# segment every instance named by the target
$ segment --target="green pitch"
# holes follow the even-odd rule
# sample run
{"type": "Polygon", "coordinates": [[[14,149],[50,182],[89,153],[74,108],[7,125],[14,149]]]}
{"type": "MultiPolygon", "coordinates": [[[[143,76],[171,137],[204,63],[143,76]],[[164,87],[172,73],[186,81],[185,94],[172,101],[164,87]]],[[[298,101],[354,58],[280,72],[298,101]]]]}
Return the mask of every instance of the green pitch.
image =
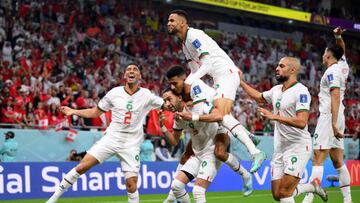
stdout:
{"type": "MultiPolygon", "coordinates": [[[[264,203],[262,202],[270,203],[275,202],[272,197],[271,191],[254,191],[252,195],[248,197],[243,197],[241,192],[210,192],[206,194],[207,200],[208,203],[264,203]]],[[[57,203],[121,203],[127,203],[127,196],[111,196],[109,197],[97,197],[75,198],[63,198],[57,203]]],[[[339,188],[327,188],[326,190],[329,196],[329,203],[342,203],[342,196],[339,188]]],[[[149,202],[160,203],[166,198],[166,194],[158,194],[156,195],[140,195],[140,202],[149,202]]],[[[360,203],[360,187],[352,187],[352,197],[354,203],[360,203]]],[[[21,200],[3,201],[0,202],[4,203],[6,202],[11,203],[24,203],[45,202],[47,199],[34,199],[30,200],[21,200]]],[[[313,203],[318,203],[323,202],[318,196],[313,203]]],[[[296,198],[296,202],[301,202],[303,196],[296,198]]]]}

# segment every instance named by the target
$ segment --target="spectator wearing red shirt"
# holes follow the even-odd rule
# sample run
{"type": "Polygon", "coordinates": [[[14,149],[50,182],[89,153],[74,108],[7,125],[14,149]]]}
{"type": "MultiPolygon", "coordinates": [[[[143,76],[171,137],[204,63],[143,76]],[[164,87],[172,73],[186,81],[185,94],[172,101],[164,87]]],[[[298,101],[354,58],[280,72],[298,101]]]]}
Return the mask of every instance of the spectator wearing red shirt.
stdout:
{"type": "Polygon", "coordinates": [[[34,113],[35,113],[36,124],[39,124],[39,121],[43,119],[47,119],[48,118],[47,115],[46,111],[44,109],[44,104],[41,102],[39,102],[37,107],[34,113]]]}
{"type": "Polygon", "coordinates": [[[14,110],[13,106],[13,102],[12,100],[8,100],[6,103],[6,105],[2,107],[1,114],[1,123],[16,123],[16,119],[14,110]]]}

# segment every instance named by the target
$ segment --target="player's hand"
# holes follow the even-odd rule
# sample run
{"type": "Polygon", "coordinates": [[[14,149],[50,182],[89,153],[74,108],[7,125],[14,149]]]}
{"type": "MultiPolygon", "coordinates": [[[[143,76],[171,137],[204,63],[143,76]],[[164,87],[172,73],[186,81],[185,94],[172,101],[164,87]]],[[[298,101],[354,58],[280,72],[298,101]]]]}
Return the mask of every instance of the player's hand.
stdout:
{"type": "Polygon", "coordinates": [[[166,119],[165,113],[164,115],[162,110],[159,110],[158,114],[159,122],[161,127],[164,126],[164,123],[166,119]]]}
{"type": "Polygon", "coordinates": [[[341,35],[347,30],[345,29],[344,29],[339,26],[340,27],[336,27],[333,31],[333,34],[336,35],[341,35]]]}
{"type": "Polygon", "coordinates": [[[176,116],[180,119],[182,120],[191,121],[192,119],[192,113],[190,112],[176,112],[176,116]]]}
{"type": "Polygon", "coordinates": [[[335,138],[338,140],[341,140],[339,139],[344,138],[344,135],[341,133],[336,125],[332,125],[335,138]]]}
{"type": "Polygon", "coordinates": [[[274,120],[275,116],[272,112],[266,109],[259,107],[257,109],[261,116],[262,116],[271,120],[274,120]]]}
{"type": "Polygon", "coordinates": [[[73,115],[73,111],[75,111],[69,107],[65,106],[61,106],[60,108],[59,106],[60,113],[61,111],[64,115],[69,116],[73,115]]]}
{"type": "Polygon", "coordinates": [[[183,107],[185,108],[185,112],[176,112],[175,114],[176,118],[183,120],[190,121],[192,120],[192,114],[188,106],[186,105],[183,107]]]}

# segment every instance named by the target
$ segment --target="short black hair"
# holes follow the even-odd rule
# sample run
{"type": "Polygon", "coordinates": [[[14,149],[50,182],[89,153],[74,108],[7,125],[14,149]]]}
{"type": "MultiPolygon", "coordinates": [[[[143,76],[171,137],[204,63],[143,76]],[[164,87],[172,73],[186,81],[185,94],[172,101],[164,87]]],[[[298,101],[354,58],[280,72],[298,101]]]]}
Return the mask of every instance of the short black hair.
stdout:
{"type": "Polygon", "coordinates": [[[173,66],[168,70],[166,75],[167,77],[167,79],[174,78],[172,77],[186,75],[186,71],[185,70],[182,66],[178,65],[174,65],[176,66],[173,66]]]}
{"type": "Polygon", "coordinates": [[[141,67],[139,64],[138,64],[134,62],[131,62],[127,64],[126,67],[131,66],[129,65],[133,65],[139,68],[140,71],[141,67]]]}
{"type": "Polygon", "coordinates": [[[167,87],[163,90],[162,94],[165,94],[167,92],[172,92],[174,95],[179,96],[181,95],[179,94],[178,94],[172,89],[170,88],[172,87],[167,87]]]}
{"type": "Polygon", "coordinates": [[[338,60],[340,60],[344,54],[344,51],[342,47],[336,44],[331,44],[327,46],[327,50],[331,52],[334,57],[338,60]]]}
{"type": "Polygon", "coordinates": [[[188,15],[186,11],[179,9],[177,9],[172,11],[171,10],[170,14],[176,14],[185,18],[187,23],[189,23],[189,19],[188,15]]]}

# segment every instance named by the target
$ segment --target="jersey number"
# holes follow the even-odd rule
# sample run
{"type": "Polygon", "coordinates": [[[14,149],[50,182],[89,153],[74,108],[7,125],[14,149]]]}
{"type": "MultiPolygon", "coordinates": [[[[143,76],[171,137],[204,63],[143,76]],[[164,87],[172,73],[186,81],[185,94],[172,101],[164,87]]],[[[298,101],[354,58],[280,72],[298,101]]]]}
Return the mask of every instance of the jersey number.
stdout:
{"type": "Polygon", "coordinates": [[[125,113],[124,122],[124,124],[130,124],[131,122],[132,112],[129,111],[125,113]]]}

